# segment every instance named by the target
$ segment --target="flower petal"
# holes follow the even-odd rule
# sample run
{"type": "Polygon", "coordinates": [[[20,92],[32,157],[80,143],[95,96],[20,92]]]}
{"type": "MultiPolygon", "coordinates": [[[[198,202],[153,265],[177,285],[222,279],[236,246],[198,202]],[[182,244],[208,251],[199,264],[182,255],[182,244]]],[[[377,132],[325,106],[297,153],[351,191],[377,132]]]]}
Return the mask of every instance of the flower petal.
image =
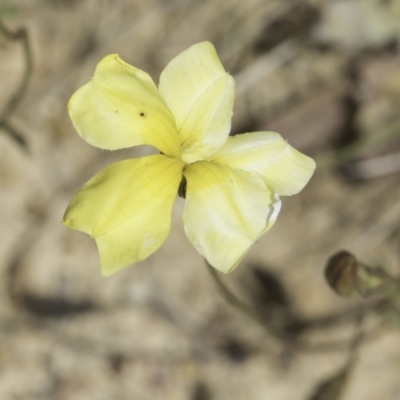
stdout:
{"type": "Polygon", "coordinates": [[[98,64],[94,76],[89,82],[74,93],[69,102],[68,109],[74,126],[82,138],[92,145],[105,149],[114,150],[144,144],[154,146],[165,154],[176,157],[180,156],[180,144],[174,118],[162,99],[154,83],[148,74],[131,66],[120,59],[117,55],[113,54],[106,57],[98,64]]]}
{"type": "Polygon", "coordinates": [[[186,204],[184,215],[184,224],[186,233],[191,243],[208,261],[212,266],[225,273],[232,271],[238,264],[255,241],[272,226],[276,219],[280,209],[280,201],[277,195],[272,192],[261,178],[255,175],[220,164],[216,164],[205,162],[197,162],[187,166],[184,172],[187,181],[186,204]]]}
{"type": "Polygon", "coordinates": [[[209,161],[225,164],[249,172],[256,173],[262,177],[268,186],[275,190],[278,194],[282,196],[295,194],[301,191],[310,179],[315,169],[315,163],[313,159],[299,152],[288,144],[278,133],[272,132],[253,132],[229,137],[225,144],[211,157],[209,161]]]}
{"type": "Polygon", "coordinates": [[[161,74],[160,79],[159,89],[162,96],[175,117],[182,145],[183,154],[182,158],[186,162],[193,162],[207,157],[218,149],[225,141],[230,131],[234,97],[234,80],[224,69],[212,44],[208,42],[202,42],[191,47],[176,57],[169,63],[161,74]]]}
{"type": "Polygon", "coordinates": [[[131,264],[145,259],[160,247],[167,237],[171,226],[171,214],[178,187],[182,177],[183,163],[179,160],[170,158],[163,155],[154,155],[137,159],[125,160],[112,165],[101,171],[85,184],[73,197],[63,218],[63,222],[70,228],[84,232],[95,238],[99,249],[102,274],[108,276],[126,267],[131,264]]]}

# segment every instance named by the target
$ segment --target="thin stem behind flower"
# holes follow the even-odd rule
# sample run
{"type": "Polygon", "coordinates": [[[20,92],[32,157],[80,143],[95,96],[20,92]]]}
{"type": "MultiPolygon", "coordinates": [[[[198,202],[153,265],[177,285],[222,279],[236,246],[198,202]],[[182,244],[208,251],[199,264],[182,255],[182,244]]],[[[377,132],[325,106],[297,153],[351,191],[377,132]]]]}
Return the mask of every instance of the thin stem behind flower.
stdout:
{"type": "MultiPolygon", "coordinates": [[[[220,293],[228,303],[254,322],[263,329],[266,334],[268,339],[275,349],[277,347],[281,350],[291,350],[305,352],[325,352],[346,350],[351,352],[357,341],[358,331],[356,336],[349,341],[313,343],[310,343],[297,338],[295,339],[285,333],[272,328],[252,309],[247,304],[241,300],[228,288],[220,277],[216,269],[214,268],[205,260],[208,269],[220,293]]],[[[364,333],[362,335],[365,341],[374,339],[382,332],[379,326],[370,331],[368,334],[364,333]]],[[[373,311],[382,302],[379,302],[371,307],[371,309],[363,311],[363,315],[369,311],[373,311]]]]}
{"type": "Polygon", "coordinates": [[[233,306],[242,313],[242,314],[251,319],[257,324],[264,329],[268,336],[268,338],[280,346],[281,346],[281,343],[277,343],[276,335],[273,334],[267,324],[259,317],[257,313],[253,311],[253,310],[237,297],[233,293],[223,282],[219,276],[215,268],[213,267],[205,260],[208,269],[219,291],[226,301],[233,306]]]}

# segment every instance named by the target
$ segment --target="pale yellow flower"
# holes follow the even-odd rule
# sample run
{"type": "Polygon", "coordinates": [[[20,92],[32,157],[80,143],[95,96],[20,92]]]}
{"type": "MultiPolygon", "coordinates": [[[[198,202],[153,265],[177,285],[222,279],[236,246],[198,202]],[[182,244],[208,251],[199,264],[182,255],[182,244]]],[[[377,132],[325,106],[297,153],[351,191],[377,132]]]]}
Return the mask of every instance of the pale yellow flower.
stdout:
{"type": "Polygon", "coordinates": [[[203,42],[191,47],[172,60],[162,72],[158,89],[148,74],[127,64],[116,55],[109,55],[98,64],[93,78],[73,95],[69,103],[69,112],[74,125],[80,136],[89,143],[103,149],[115,150],[145,144],[155,146],[162,154],[121,161],[108,167],[89,180],[73,197],[63,218],[64,225],[91,235],[96,241],[98,247],[102,274],[107,276],[148,257],[163,244],[170,232],[172,207],[179,187],[186,186],[186,204],[183,218],[185,231],[190,242],[215,268],[226,273],[233,270],[256,241],[274,224],[280,209],[280,196],[297,194],[310,179],[315,168],[314,161],[291,147],[279,134],[271,132],[256,132],[229,137],[234,97],[234,80],[223,68],[211,43],[203,42]]]}

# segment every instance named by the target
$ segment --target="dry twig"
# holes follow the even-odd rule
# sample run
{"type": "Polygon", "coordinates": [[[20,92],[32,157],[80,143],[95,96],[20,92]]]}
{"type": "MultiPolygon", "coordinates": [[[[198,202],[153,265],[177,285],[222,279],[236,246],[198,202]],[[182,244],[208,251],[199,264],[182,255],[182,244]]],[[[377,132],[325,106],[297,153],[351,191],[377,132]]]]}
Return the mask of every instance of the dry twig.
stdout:
{"type": "Polygon", "coordinates": [[[25,28],[19,28],[18,30],[14,31],[7,29],[0,17],[0,33],[8,39],[13,40],[21,41],[23,46],[25,65],[25,70],[20,83],[13,95],[10,98],[0,115],[0,127],[23,148],[27,148],[27,144],[25,138],[10,124],[8,120],[17,107],[26,92],[31,75],[33,65],[31,51],[29,41],[28,34],[25,28]]]}

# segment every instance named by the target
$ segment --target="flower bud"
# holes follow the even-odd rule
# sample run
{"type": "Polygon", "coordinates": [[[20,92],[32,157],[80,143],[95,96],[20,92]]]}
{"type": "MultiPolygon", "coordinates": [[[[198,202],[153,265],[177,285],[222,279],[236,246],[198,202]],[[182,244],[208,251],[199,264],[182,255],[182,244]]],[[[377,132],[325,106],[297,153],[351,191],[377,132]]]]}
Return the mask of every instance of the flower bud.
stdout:
{"type": "Polygon", "coordinates": [[[334,255],[328,260],[325,272],[325,276],[330,287],[339,295],[345,297],[368,297],[372,295],[382,293],[388,290],[395,284],[395,280],[390,276],[381,268],[372,268],[359,262],[354,255],[346,251],[340,251],[334,255]]]}

